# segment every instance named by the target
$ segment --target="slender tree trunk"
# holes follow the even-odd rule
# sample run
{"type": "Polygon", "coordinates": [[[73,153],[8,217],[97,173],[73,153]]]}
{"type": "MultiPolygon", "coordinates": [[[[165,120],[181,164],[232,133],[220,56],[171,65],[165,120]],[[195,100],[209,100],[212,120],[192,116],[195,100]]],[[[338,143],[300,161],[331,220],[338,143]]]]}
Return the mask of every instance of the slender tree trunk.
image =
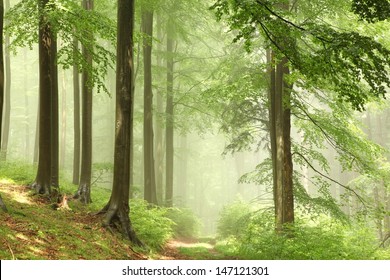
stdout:
{"type": "Polygon", "coordinates": [[[62,123],[61,130],[61,139],[60,144],[61,142],[60,149],[60,167],[63,168],[65,167],[66,149],[66,140],[67,120],[67,93],[66,84],[67,86],[66,74],[65,69],[62,73],[62,91],[61,112],[61,125],[62,123]]]}
{"type": "Polygon", "coordinates": [[[154,163],[154,146],[153,123],[153,103],[152,80],[151,62],[152,58],[152,46],[153,26],[153,13],[145,10],[142,13],[142,22],[143,32],[147,37],[145,36],[143,41],[144,77],[144,125],[143,132],[144,164],[144,199],[150,203],[157,204],[155,176],[154,163]]]}
{"type": "MultiPolygon", "coordinates": [[[[283,127],[284,149],[284,155],[283,168],[284,172],[283,177],[284,182],[283,193],[284,206],[283,221],[284,224],[290,224],[294,223],[294,203],[293,180],[293,166],[291,148],[291,92],[292,88],[283,78],[283,98],[282,102],[283,106],[283,127]]],[[[288,62],[285,57],[282,61],[282,67],[283,77],[290,74],[290,72],[287,64],[288,62]]]]}
{"type": "MultiPolygon", "coordinates": [[[[9,35],[5,34],[5,47],[6,45],[5,52],[5,73],[3,65],[3,87],[5,87],[5,92],[3,92],[3,112],[1,116],[3,119],[2,133],[0,130],[1,137],[0,140],[0,160],[6,160],[8,147],[9,137],[10,124],[11,102],[11,75],[10,56],[10,52],[8,47],[10,44],[10,40],[9,35]]],[[[10,3],[9,0],[6,0],[3,10],[8,11],[10,7],[10,3]]],[[[4,56],[3,53],[2,60],[4,56]]],[[[4,25],[4,19],[3,22],[4,25]]]]}
{"type": "MultiPolygon", "coordinates": [[[[73,176],[72,183],[78,186],[80,175],[80,78],[78,66],[75,64],[73,67],[73,82],[74,104],[74,142],[73,165],[73,176]]],[[[76,39],[74,39],[74,52],[78,52],[78,43],[76,39]]]]}
{"type": "MultiPolygon", "coordinates": [[[[163,114],[163,98],[159,87],[156,91],[156,106],[157,116],[155,119],[155,156],[156,154],[155,163],[156,191],[157,200],[161,202],[164,200],[163,187],[163,173],[164,169],[163,164],[164,158],[163,135],[163,130],[159,116],[163,114]]],[[[157,15],[156,19],[157,23],[157,36],[158,40],[163,41],[162,30],[161,16],[157,15]]],[[[156,62],[159,70],[162,65],[162,60],[160,54],[162,50],[162,43],[157,43],[157,55],[156,62]]],[[[157,75],[161,72],[159,71],[157,75]]]]}
{"type": "MultiPolygon", "coordinates": [[[[4,92],[4,63],[3,42],[3,36],[4,16],[4,1],[0,1],[0,18],[1,16],[0,23],[0,147],[1,149],[2,137],[2,120],[3,112],[4,92]]],[[[4,205],[2,201],[1,196],[0,197],[0,201],[2,205],[4,205]]]]}
{"type": "MultiPolygon", "coordinates": [[[[91,80],[88,71],[84,70],[82,74],[82,131],[81,164],[81,171],[79,187],[75,197],[76,198],[80,199],[80,201],[86,204],[91,203],[91,186],[92,164],[92,100],[93,90],[91,80]]],[[[88,49],[83,45],[83,55],[89,65],[93,64],[92,57],[88,49]]],[[[93,10],[93,0],[83,0],[83,5],[86,10],[93,10]]],[[[92,33],[88,35],[92,37],[92,33]]]]}
{"type": "Polygon", "coordinates": [[[31,186],[37,193],[44,194],[51,194],[51,169],[52,149],[51,144],[52,132],[51,118],[52,112],[52,84],[51,61],[52,57],[51,52],[52,34],[51,29],[45,18],[43,11],[49,0],[40,0],[39,3],[40,18],[39,35],[39,144],[38,167],[36,179],[31,186]]]}
{"type": "Polygon", "coordinates": [[[35,131],[34,148],[33,160],[33,164],[38,164],[39,150],[39,127],[40,109],[39,100],[38,102],[38,106],[36,120],[35,131]]]}
{"type": "Polygon", "coordinates": [[[103,226],[110,227],[117,222],[119,222],[122,233],[124,237],[132,241],[135,245],[144,245],[137,237],[132,227],[129,215],[130,210],[129,203],[130,171],[130,162],[134,159],[130,158],[131,134],[133,127],[133,104],[134,78],[133,55],[133,39],[134,17],[134,0],[118,0],[118,33],[117,46],[116,101],[115,144],[114,167],[114,175],[112,193],[109,201],[102,211],[105,215],[103,226]]]}
{"type": "Polygon", "coordinates": [[[52,134],[51,139],[52,142],[51,145],[52,152],[51,150],[51,185],[57,189],[59,185],[59,103],[58,80],[58,69],[56,60],[57,48],[57,36],[54,34],[52,34],[51,51],[51,77],[52,75],[51,86],[52,103],[51,107],[52,113],[51,127],[52,125],[51,132],[52,134]]]}
{"type": "Polygon", "coordinates": [[[166,188],[165,201],[167,206],[173,206],[173,184],[174,152],[174,115],[173,92],[173,41],[171,33],[170,27],[168,27],[167,36],[167,92],[166,115],[166,188]]]}

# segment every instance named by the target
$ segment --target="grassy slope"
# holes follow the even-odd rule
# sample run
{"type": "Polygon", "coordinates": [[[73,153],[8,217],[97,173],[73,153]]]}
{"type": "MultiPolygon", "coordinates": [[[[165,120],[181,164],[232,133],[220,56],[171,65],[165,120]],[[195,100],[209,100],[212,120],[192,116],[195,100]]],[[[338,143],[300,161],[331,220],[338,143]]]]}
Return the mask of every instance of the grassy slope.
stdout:
{"type": "MultiPolygon", "coordinates": [[[[35,171],[33,167],[22,164],[2,164],[0,168],[0,192],[9,212],[5,214],[0,208],[0,259],[41,259],[45,260],[50,259],[62,260],[69,259],[98,259],[102,260],[119,259],[224,259],[229,258],[211,249],[202,248],[202,243],[192,242],[182,248],[179,241],[171,240],[160,252],[152,251],[141,252],[138,248],[132,248],[130,243],[122,238],[121,234],[114,234],[101,227],[101,217],[94,214],[102,208],[108,200],[110,193],[105,189],[94,187],[92,198],[94,203],[85,206],[76,201],[69,201],[70,210],[55,210],[50,206],[54,203],[30,191],[26,186],[34,176],[35,171]]],[[[63,184],[60,192],[70,195],[75,191],[76,186],[63,184]]],[[[149,243],[153,240],[143,240],[149,243]]]]}
{"type": "Polygon", "coordinates": [[[75,202],[69,202],[70,208],[75,210],[53,210],[49,201],[42,197],[32,194],[26,187],[10,183],[5,180],[0,180],[0,191],[10,213],[0,212],[0,259],[135,259],[144,258],[144,256],[133,251],[126,240],[122,239],[120,235],[114,235],[102,228],[100,218],[90,212],[90,208],[79,205],[75,202]]]}

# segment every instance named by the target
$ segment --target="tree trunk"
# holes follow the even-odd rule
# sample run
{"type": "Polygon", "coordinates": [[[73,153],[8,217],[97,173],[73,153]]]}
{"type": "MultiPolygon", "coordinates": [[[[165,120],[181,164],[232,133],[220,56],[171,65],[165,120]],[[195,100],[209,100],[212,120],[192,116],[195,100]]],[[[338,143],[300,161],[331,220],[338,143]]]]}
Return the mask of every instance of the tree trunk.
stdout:
{"type": "MultiPolygon", "coordinates": [[[[23,87],[24,92],[26,93],[24,97],[25,121],[25,157],[26,163],[29,159],[30,153],[30,110],[29,97],[27,93],[28,89],[28,81],[27,68],[25,63],[24,68],[24,70],[23,87]]],[[[28,50],[24,49],[24,61],[27,61],[27,51],[28,50]]]]}
{"type": "MultiPolygon", "coordinates": [[[[282,99],[283,111],[283,130],[284,146],[283,177],[284,175],[283,182],[283,197],[284,203],[283,224],[290,224],[294,223],[294,204],[293,181],[293,166],[291,148],[291,90],[292,90],[291,86],[283,79],[283,95],[282,99]]],[[[281,65],[282,69],[283,75],[289,75],[290,73],[287,63],[289,62],[284,58],[281,65]]]]}
{"type": "MultiPolygon", "coordinates": [[[[10,56],[10,52],[8,47],[10,43],[9,35],[6,34],[4,37],[5,41],[5,73],[4,70],[4,61],[3,64],[3,90],[5,86],[5,91],[3,91],[3,99],[2,105],[3,111],[0,118],[3,118],[3,120],[0,124],[3,123],[1,134],[0,141],[0,160],[6,160],[8,147],[9,136],[10,124],[11,102],[10,98],[11,96],[11,75],[10,56]]],[[[5,6],[3,6],[3,15],[4,13],[4,8],[6,12],[10,9],[10,4],[9,0],[5,0],[5,6]]],[[[4,26],[4,15],[2,22],[4,26]]],[[[2,60],[3,60],[4,55],[3,53],[2,60]]]]}
{"type": "MultiPolygon", "coordinates": [[[[3,112],[4,92],[4,68],[3,41],[3,36],[4,16],[4,1],[0,1],[0,18],[1,16],[0,23],[0,148],[1,148],[2,138],[2,120],[3,112]]],[[[0,200],[2,204],[3,206],[3,203],[0,195],[0,200]]],[[[1,153],[1,149],[0,150],[1,153]]]]}
{"type": "MultiPolygon", "coordinates": [[[[163,130],[159,116],[163,114],[163,98],[159,87],[156,91],[156,106],[157,116],[155,119],[155,166],[156,192],[157,197],[157,201],[161,202],[164,200],[163,187],[164,155],[163,136],[163,130]]],[[[157,39],[163,42],[161,16],[157,15],[156,19],[157,23],[157,39]]],[[[162,66],[162,61],[160,53],[162,52],[162,43],[158,43],[157,48],[157,55],[156,62],[159,70],[162,66]]],[[[156,75],[160,76],[161,70],[156,75]]],[[[160,82],[160,78],[158,79],[160,82]]]]}
{"type": "Polygon", "coordinates": [[[52,81],[51,87],[52,103],[51,108],[52,112],[51,129],[52,136],[51,137],[51,150],[51,185],[57,189],[59,185],[59,108],[58,85],[58,69],[56,60],[57,48],[57,36],[54,34],[52,34],[51,51],[51,73],[52,81]]]}
{"type": "Polygon", "coordinates": [[[142,13],[142,32],[146,35],[143,40],[144,78],[144,120],[143,135],[144,163],[144,199],[150,203],[157,204],[155,176],[154,163],[154,146],[153,123],[153,103],[152,80],[151,62],[152,58],[152,47],[153,25],[153,13],[149,11],[143,10],[142,13]]]}
{"type": "MultiPolygon", "coordinates": [[[[73,176],[72,183],[78,186],[80,175],[80,78],[78,66],[75,64],[73,67],[73,82],[74,104],[74,142],[73,165],[73,176]]],[[[78,43],[76,39],[74,39],[74,53],[78,52],[78,43]]]]}
{"type": "Polygon", "coordinates": [[[168,207],[173,206],[173,187],[174,149],[174,115],[173,92],[173,41],[171,32],[172,32],[168,26],[167,37],[167,92],[166,115],[166,185],[165,202],[168,207]]]}
{"type": "Polygon", "coordinates": [[[52,57],[51,53],[52,35],[51,29],[45,18],[43,11],[49,0],[40,0],[39,3],[40,18],[39,35],[39,140],[38,163],[38,168],[36,178],[34,182],[31,186],[37,193],[44,194],[51,194],[51,157],[52,150],[51,146],[52,130],[51,120],[52,110],[52,84],[51,61],[52,57]]]}
{"type": "Polygon", "coordinates": [[[66,141],[67,121],[67,90],[66,88],[67,82],[65,69],[62,73],[62,91],[61,112],[61,139],[60,144],[61,142],[60,149],[60,168],[64,168],[65,167],[66,157],[66,141]]]}
{"type": "MultiPolygon", "coordinates": [[[[80,199],[81,202],[87,204],[91,203],[91,185],[92,163],[92,103],[93,87],[90,76],[87,70],[84,68],[82,75],[82,131],[81,164],[81,172],[79,186],[77,193],[75,194],[75,198],[80,199]]],[[[87,63],[91,66],[93,62],[92,57],[88,49],[84,45],[82,48],[83,56],[87,63]]],[[[86,10],[93,10],[93,0],[83,0],[83,5],[86,10]]],[[[89,34],[91,40],[92,42],[92,34],[89,34]]]]}
{"type": "Polygon", "coordinates": [[[294,222],[294,207],[293,184],[293,170],[291,150],[291,135],[290,137],[291,125],[290,94],[290,86],[284,82],[284,75],[290,73],[287,64],[287,60],[285,57],[275,65],[275,60],[273,51],[268,51],[267,55],[269,64],[270,86],[270,109],[269,113],[270,123],[270,131],[271,155],[273,168],[273,183],[275,210],[275,228],[278,233],[282,233],[285,229],[285,225],[290,224],[294,222]]]}
{"type": "Polygon", "coordinates": [[[137,245],[143,245],[136,235],[132,227],[129,215],[129,195],[130,173],[130,163],[133,159],[130,156],[130,146],[131,132],[133,128],[133,104],[134,79],[133,56],[133,38],[134,16],[134,0],[118,0],[118,21],[117,53],[116,94],[115,150],[114,159],[114,173],[112,193],[109,201],[102,211],[105,215],[103,225],[109,228],[118,221],[124,237],[128,239],[137,245]]]}

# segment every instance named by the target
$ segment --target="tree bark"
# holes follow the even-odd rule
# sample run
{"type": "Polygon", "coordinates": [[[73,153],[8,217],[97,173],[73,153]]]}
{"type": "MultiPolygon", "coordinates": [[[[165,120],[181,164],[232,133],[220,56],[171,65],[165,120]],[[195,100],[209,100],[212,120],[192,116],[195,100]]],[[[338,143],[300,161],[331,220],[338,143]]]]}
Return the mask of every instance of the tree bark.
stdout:
{"type": "MultiPolygon", "coordinates": [[[[2,120],[3,112],[4,92],[4,67],[3,40],[3,36],[4,16],[4,1],[0,1],[0,18],[1,16],[0,23],[0,148],[1,148],[2,138],[2,120]]],[[[0,195],[0,199],[1,203],[3,203],[1,197],[0,195]]],[[[1,153],[1,149],[0,150],[1,153]]]]}
{"type": "MultiPolygon", "coordinates": [[[[72,183],[78,186],[80,175],[80,78],[78,66],[75,64],[73,67],[73,83],[74,105],[74,142],[73,165],[73,176],[72,183]]],[[[74,39],[74,52],[78,52],[78,43],[76,39],[74,39]]]]}
{"type": "MultiPolygon", "coordinates": [[[[155,166],[156,190],[157,200],[161,202],[164,200],[163,186],[164,158],[163,133],[163,129],[158,117],[164,113],[163,104],[163,99],[160,87],[156,91],[156,105],[157,117],[155,119],[155,166]]],[[[157,14],[156,18],[157,34],[157,39],[161,41],[165,40],[162,35],[162,28],[161,17],[157,14]]],[[[157,49],[156,62],[159,70],[162,65],[162,59],[160,54],[162,51],[162,43],[158,43],[157,45],[157,49]]],[[[161,78],[159,74],[162,72],[158,71],[157,75],[161,78]]]]}
{"type": "MultiPolygon", "coordinates": [[[[88,71],[84,68],[82,75],[82,126],[81,161],[81,172],[79,186],[75,198],[79,199],[82,203],[87,204],[91,203],[91,186],[92,164],[92,107],[93,85],[88,71]]],[[[93,65],[92,56],[86,46],[82,46],[83,57],[91,67],[93,65]]],[[[83,0],[83,6],[85,10],[93,10],[93,0],[83,0]]],[[[87,34],[91,37],[90,39],[92,42],[92,34],[87,34]]]]}
{"type": "Polygon", "coordinates": [[[51,185],[57,189],[59,185],[59,110],[58,73],[58,69],[56,60],[57,50],[57,38],[56,34],[52,34],[51,53],[51,76],[52,78],[51,83],[51,87],[52,102],[51,106],[52,114],[51,127],[52,125],[51,132],[52,134],[51,139],[52,142],[51,145],[52,152],[51,150],[51,185]]]}
{"type": "Polygon", "coordinates": [[[167,92],[166,115],[166,185],[165,202],[168,207],[171,207],[173,204],[173,179],[174,157],[174,115],[173,92],[173,41],[171,31],[172,33],[171,29],[168,25],[167,36],[167,92]]]}
{"type": "Polygon", "coordinates": [[[31,186],[37,193],[44,194],[51,194],[51,171],[52,149],[51,144],[52,132],[51,134],[52,127],[51,123],[52,119],[52,85],[51,60],[53,56],[51,54],[52,49],[51,45],[53,36],[50,26],[43,11],[49,0],[39,0],[40,23],[39,30],[39,140],[38,163],[38,168],[36,178],[31,186]]]}
{"type": "MultiPolygon", "coordinates": [[[[3,61],[3,95],[2,108],[3,112],[0,116],[4,120],[0,124],[3,124],[0,130],[0,160],[6,161],[8,147],[9,137],[10,123],[11,103],[10,99],[11,95],[10,91],[11,89],[11,77],[10,56],[10,52],[8,47],[10,43],[9,35],[6,34],[4,37],[6,49],[5,47],[5,70],[3,61]]],[[[3,6],[3,15],[4,11],[8,11],[10,7],[10,3],[9,0],[6,0],[3,6]]],[[[2,23],[4,27],[4,15],[2,23]]],[[[4,53],[2,56],[2,61],[4,58],[4,53]]],[[[4,43],[1,47],[3,48],[4,43]]]]}
{"type": "Polygon", "coordinates": [[[134,0],[118,0],[118,18],[117,57],[116,92],[115,152],[114,153],[114,173],[112,193],[109,201],[102,211],[105,215],[103,225],[110,228],[114,224],[118,222],[123,236],[135,244],[142,246],[143,244],[138,238],[133,230],[129,216],[129,212],[130,162],[134,159],[130,158],[131,132],[133,129],[133,104],[134,78],[133,55],[133,39],[134,17],[134,0]]]}
{"type": "Polygon", "coordinates": [[[144,199],[152,204],[158,204],[156,194],[155,172],[154,165],[154,144],[153,121],[153,102],[152,79],[151,63],[153,27],[153,12],[144,10],[142,12],[142,32],[146,35],[143,40],[144,78],[144,120],[143,135],[144,163],[144,199]]]}

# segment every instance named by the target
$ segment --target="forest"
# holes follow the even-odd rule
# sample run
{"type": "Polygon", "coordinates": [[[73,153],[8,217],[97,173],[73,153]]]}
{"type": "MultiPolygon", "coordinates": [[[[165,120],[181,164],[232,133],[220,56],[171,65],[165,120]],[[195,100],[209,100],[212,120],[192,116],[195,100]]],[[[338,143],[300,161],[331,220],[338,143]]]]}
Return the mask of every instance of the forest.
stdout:
{"type": "Polygon", "coordinates": [[[0,260],[176,260],[390,260],[390,50],[390,1],[359,0],[1,0],[0,12],[0,260]]]}

